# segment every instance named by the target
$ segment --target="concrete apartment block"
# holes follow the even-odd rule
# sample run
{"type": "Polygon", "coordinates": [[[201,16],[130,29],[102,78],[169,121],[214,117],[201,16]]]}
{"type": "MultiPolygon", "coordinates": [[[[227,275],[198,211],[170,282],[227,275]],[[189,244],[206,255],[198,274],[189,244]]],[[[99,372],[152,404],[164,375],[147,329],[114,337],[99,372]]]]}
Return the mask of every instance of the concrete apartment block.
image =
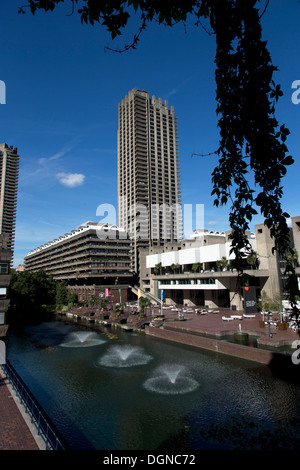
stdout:
{"type": "Polygon", "coordinates": [[[277,252],[272,252],[274,245],[274,241],[271,236],[268,227],[263,224],[258,224],[260,225],[255,226],[255,235],[257,247],[257,252],[259,259],[259,269],[268,271],[268,277],[265,283],[264,287],[264,291],[272,298],[277,294],[282,291],[282,282],[280,268],[280,260],[277,252]]]}
{"type": "Polygon", "coordinates": [[[120,291],[120,296],[123,300],[127,299],[127,293],[132,282],[131,257],[131,242],[124,230],[112,225],[100,224],[93,222],[88,222],[62,236],[31,251],[25,258],[25,270],[32,271],[44,270],[47,274],[51,274],[56,281],[66,281],[69,291],[78,295],[79,300],[87,300],[92,294],[99,298],[108,291],[110,296],[112,291],[120,291]]]}
{"type": "Polygon", "coordinates": [[[298,217],[293,217],[291,218],[292,222],[292,228],[293,240],[293,244],[298,254],[298,261],[299,263],[300,251],[300,216],[296,216],[298,217]]]}
{"type": "MultiPolygon", "coordinates": [[[[277,294],[284,292],[284,271],[285,265],[276,252],[271,252],[275,242],[271,238],[269,229],[263,224],[255,225],[255,233],[248,232],[247,236],[252,248],[257,253],[257,264],[246,266],[244,272],[248,280],[238,278],[238,274],[233,265],[234,254],[230,253],[231,245],[229,235],[231,231],[221,232],[216,232],[204,230],[195,230],[189,240],[184,240],[176,244],[167,244],[163,247],[152,247],[141,251],[141,263],[140,284],[143,290],[161,299],[161,293],[163,289],[163,298],[166,304],[205,305],[211,308],[235,306],[238,310],[243,309],[243,287],[246,283],[255,289],[257,299],[263,289],[269,297],[275,298],[277,294]],[[218,261],[225,257],[227,261],[227,266],[220,267],[218,261]]],[[[291,240],[291,247],[296,247],[299,254],[300,230],[300,217],[296,217],[292,219],[291,240]]],[[[296,271],[300,280],[300,269],[297,264],[296,271]]]]}
{"type": "Polygon", "coordinates": [[[19,156],[17,152],[17,148],[10,147],[6,143],[0,144],[0,233],[8,233],[8,248],[13,252],[14,248],[16,215],[19,166],[19,156]]]}
{"type": "Polygon", "coordinates": [[[9,300],[7,294],[8,289],[11,277],[10,272],[10,267],[12,252],[9,248],[9,235],[5,233],[0,235],[0,338],[5,336],[8,328],[7,319],[7,312],[9,304],[9,300]]]}
{"type": "Polygon", "coordinates": [[[133,240],[133,268],[135,272],[139,273],[139,248],[162,245],[166,242],[176,242],[181,238],[181,211],[180,170],[178,140],[178,126],[173,107],[169,108],[167,103],[153,96],[151,100],[148,91],[132,89],[119,104],[118,139],[118,226],[124,228],[126,232],[130,233],[133,240]]]}

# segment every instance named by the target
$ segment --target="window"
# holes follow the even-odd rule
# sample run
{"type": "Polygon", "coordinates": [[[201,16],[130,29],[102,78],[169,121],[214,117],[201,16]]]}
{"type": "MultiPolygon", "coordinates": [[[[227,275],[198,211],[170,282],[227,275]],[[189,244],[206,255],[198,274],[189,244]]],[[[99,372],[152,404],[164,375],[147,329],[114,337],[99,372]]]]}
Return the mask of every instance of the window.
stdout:
{"type": "Polygon", "coordinates": [[[7,290],[7,288],[5,287],[0,287],[0,297],[6,296],[7,290]]]}
{"type": "Polygon", "coordinates": [[[2,263],[4,262],[0,263],[0,274],[7,274],[8,272],[8,263],[2,263]]]}
{"type": "Polygon", "coordinates": [[[0,312],[0,325],[3,325],[5,322],[5,314],[4,312],[0,312]]]}

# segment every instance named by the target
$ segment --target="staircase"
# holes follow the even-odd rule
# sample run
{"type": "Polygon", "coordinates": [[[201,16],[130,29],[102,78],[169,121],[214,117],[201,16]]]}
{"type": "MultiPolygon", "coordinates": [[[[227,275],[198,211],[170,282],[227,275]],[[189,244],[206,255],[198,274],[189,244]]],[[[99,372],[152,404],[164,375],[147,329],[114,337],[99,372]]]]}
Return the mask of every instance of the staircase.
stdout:
{"type": "Polygon", "coordinates": [[[145,297],[151,300],[152,303],[159,303],[161,302],[160,299],[159,299],[152,294],[148,292],[146,292],[142,289],[137,286],[131,286],[131,290],[134,294],[138,296],[138,292],[140,289],[140,295],[143,297],[145,297]]]}

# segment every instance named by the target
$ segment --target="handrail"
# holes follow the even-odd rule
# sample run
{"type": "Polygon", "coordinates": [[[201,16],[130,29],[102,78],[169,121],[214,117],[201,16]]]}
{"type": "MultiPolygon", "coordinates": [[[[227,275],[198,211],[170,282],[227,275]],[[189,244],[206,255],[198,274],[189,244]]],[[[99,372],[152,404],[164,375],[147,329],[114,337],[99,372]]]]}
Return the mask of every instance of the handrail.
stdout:
{"type": "Polygon", "coordinates": [[[54,429],[54,425],[50,423],[50,419],[17,373],[9,361],[6,358],[6,363],[0,366],[5,374],[8,381],[10,383],[25,409],[25,412],[29,414],[31,418],[31,422],[35,425],[39,435],[41,436],[45,443],[47,450],[66,450],[66,445],[62,442],[62,438],[58,436],[58,431],[54,429]]]}

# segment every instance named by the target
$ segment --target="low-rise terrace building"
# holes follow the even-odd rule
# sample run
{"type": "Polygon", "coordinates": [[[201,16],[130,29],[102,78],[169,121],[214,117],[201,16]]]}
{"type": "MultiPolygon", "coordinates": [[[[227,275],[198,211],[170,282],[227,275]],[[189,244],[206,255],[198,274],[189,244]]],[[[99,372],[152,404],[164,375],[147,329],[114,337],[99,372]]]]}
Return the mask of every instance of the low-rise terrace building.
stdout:
{"type": "Polygon", "coordinates": [[[124,230],[113,225],[101,224],[93,222],[87,222],[76,229],[33,250],[25,258],[25,270],[30,271],[44,270],[47,274],[51,274],[56,281],[66,281],[70,292],[78,295],[79,300],[87,300],[93,295],[98,298],[109,297],[116,301],[121,300],[127,300],[129,287],[132,279],[131,258],[131,242],[124,230]]]}

